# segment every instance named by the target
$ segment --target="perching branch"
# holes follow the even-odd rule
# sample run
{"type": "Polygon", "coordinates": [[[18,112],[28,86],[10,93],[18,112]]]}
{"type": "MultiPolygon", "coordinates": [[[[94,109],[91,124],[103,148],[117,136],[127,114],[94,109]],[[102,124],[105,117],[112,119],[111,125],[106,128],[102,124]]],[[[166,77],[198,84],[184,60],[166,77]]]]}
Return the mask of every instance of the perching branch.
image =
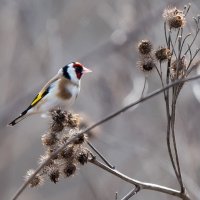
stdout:
{"type": "MultiPolygon", "coordinates": [[[[190,199],[187,195],[187,194],[182,193],[179,191],[175,190],[171,188],[165,187],[160,185],[149,183],[139,181],[135,179],[133,179],[123,174],[115,169],[112,169],[108,167],[94,158],[94,159],[89,160],[89,162],[95,165],[112,174],[133,185],[137,188],[136,193],[143,189],[155,191],[167,194],[181,198],[185,200],[189,200],[190,199]]],[[[132,192],[131,194],[133,194],[132,192]]]]}
{"type": "MultiPolygon", "coordinates": [[[[98,126],[99,126],[108,121],[112,119],[122,113],[126,111],[132,107],[153,97],[165,91],[178,84],[195,80],[199,78],[200,78],[200,74],[196,76],[190,78],[186,78],[175,81],[167,85],[163,88],[158,89],[151,93],[128,105],[117,111],[112,114],[111,114],[94,124],[85,129],[86,130],[81,131],[74,136],[69,140],[62,146],[59,148],[53,153],[51,155],[47,160],[42,163],[30,177],[19,189],[13,197],[12,200],[16,200],[29,184],[38,173],[49,163],[51,159],[57,155],[59,153],[71,143],[75,141],[77,138],[98,126]]],[[[142,187],[144,188],[142,189],[151,189],[152,191],[153,186],[151,185],[147,185],[142,187]]],[[[131,180],[130,184],[131,183],[135,184],[132,182],[133,179],[128,178],[131,180]]],[[[180,197],[180,194],[176,191],[175,190],[175,194],[179,194],[180,197]]]]}

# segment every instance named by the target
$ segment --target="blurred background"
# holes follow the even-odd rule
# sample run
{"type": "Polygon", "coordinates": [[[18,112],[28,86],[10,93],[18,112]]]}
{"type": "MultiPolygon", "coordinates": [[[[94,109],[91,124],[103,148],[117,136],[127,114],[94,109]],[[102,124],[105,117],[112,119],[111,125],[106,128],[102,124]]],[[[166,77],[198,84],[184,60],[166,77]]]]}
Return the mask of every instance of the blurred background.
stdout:
{"type": "MultiPolygon", "coordinates": [[[[140,39],[150,39],[156,47],[164,44],[162,11],[169,5],[174,5],[181,9],[189,1],[183,0],[100,0],[33,0],[0,0],[0,88],[1,92],[0,99],[0,175],[1,179],[0,186],[0,200],[10,199],[23,182],[23,178],[28,169],[37,167],[38,158],[43,152],[41,141],[41,135],[45,133],[48,126],[48,120],[35,116],[30,117],[20,123],[13,128],[6,127],[7,123],[17,116],[31,101],[46,81],[50,79],[57,72],[59,68],[72,61],[80,61],[94,72],[83,78],[81,92],[73,108],[75,112],[87,115],[94,122],[115,111],[125,105],[139,98],[143,87],[144,74],[135,66],[138,58],[136,46],[140,39]]],[[[179,189],[174,173],[172,169],[167,151],[166,140],[166,117],[163,96],[159,95],[122,114],[100,127],[97,134],[91,141],[118,170],[138,180],[160,184],[179,189]]],[[[41,199],[45,200],[64,199],[76,200],[80,199],[89,200],[108,200],[115,199],[115,193],[118,192],[118,199],[122,198],[131,189],[131,185],[119,179],[88,163],[79,170],[75,176],[59,181],[56,185],[48,181],[41,187],[37,189],[27,189],[18,199],[25,200],[41,199]]],[[[200,137],[199,130],[200,108],[198,96],[200,85],[197,80],[195,83],[188,83],[181,93],[177,108],[177,121],[176,126],[178,147],[184,181],[192,199],[200,199],[200,137]]],[[[131,199],[138,200],[166,200],[177,199],[167,195],[150,191],[141,191],[131,199]]],[[[158,76],[153,73],[148,78],[148,93],[160,87],[158,76]]],[[[192,22],[192,16],[199,13],[200,5],[200,0],[193,0],[191,9],[187,20],[192,22]]],[[[186,30],[193,33],[195,28],[194,23],[187,23],[186,30]]],[[[194,49],[200,46],[200,38],[194,44],[194,49]]]]}

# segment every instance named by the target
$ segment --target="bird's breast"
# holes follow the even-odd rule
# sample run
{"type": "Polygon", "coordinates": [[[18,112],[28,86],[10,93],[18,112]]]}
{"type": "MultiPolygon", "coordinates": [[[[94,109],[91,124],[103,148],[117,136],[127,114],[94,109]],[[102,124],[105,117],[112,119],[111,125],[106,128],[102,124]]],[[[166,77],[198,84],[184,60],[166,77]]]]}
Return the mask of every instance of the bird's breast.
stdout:
{"type": "Polygon", "coordinates": [[[60,81],[59,79],[58,86],[58,91],[57,96],[63,100],[68,100],[77,96],[79,91],[79,87],[76,85],[70,82],[69,80],[65,79],[61,79],[60,81]]]}

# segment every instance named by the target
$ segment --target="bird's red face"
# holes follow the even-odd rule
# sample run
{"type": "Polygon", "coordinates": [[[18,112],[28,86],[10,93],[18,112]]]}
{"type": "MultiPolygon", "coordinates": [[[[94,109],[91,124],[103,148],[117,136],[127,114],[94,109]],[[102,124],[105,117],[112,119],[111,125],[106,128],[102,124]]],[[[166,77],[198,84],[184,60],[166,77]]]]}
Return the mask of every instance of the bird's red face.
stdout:
{"type": "Polygon", "coordinates": [[[78,79],[81,79],[82,75],[86,73],[93,72],[91,70],[85,67],[80,63],[79,62],[75,62],[74,61],[73,66],[75,70],[76,75],[78,79]]]}

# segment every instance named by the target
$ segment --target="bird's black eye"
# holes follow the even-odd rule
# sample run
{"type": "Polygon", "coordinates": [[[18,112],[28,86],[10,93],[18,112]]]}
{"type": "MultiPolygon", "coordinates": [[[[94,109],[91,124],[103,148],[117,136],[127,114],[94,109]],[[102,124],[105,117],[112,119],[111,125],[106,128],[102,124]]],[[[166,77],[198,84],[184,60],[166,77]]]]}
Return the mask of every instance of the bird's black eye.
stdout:
{"type": "Polygon", "coordinates": [[[75,71],[77,72],[75,73],[82,74],[83,70],[82,66],[76,66],[75,71]]]}

